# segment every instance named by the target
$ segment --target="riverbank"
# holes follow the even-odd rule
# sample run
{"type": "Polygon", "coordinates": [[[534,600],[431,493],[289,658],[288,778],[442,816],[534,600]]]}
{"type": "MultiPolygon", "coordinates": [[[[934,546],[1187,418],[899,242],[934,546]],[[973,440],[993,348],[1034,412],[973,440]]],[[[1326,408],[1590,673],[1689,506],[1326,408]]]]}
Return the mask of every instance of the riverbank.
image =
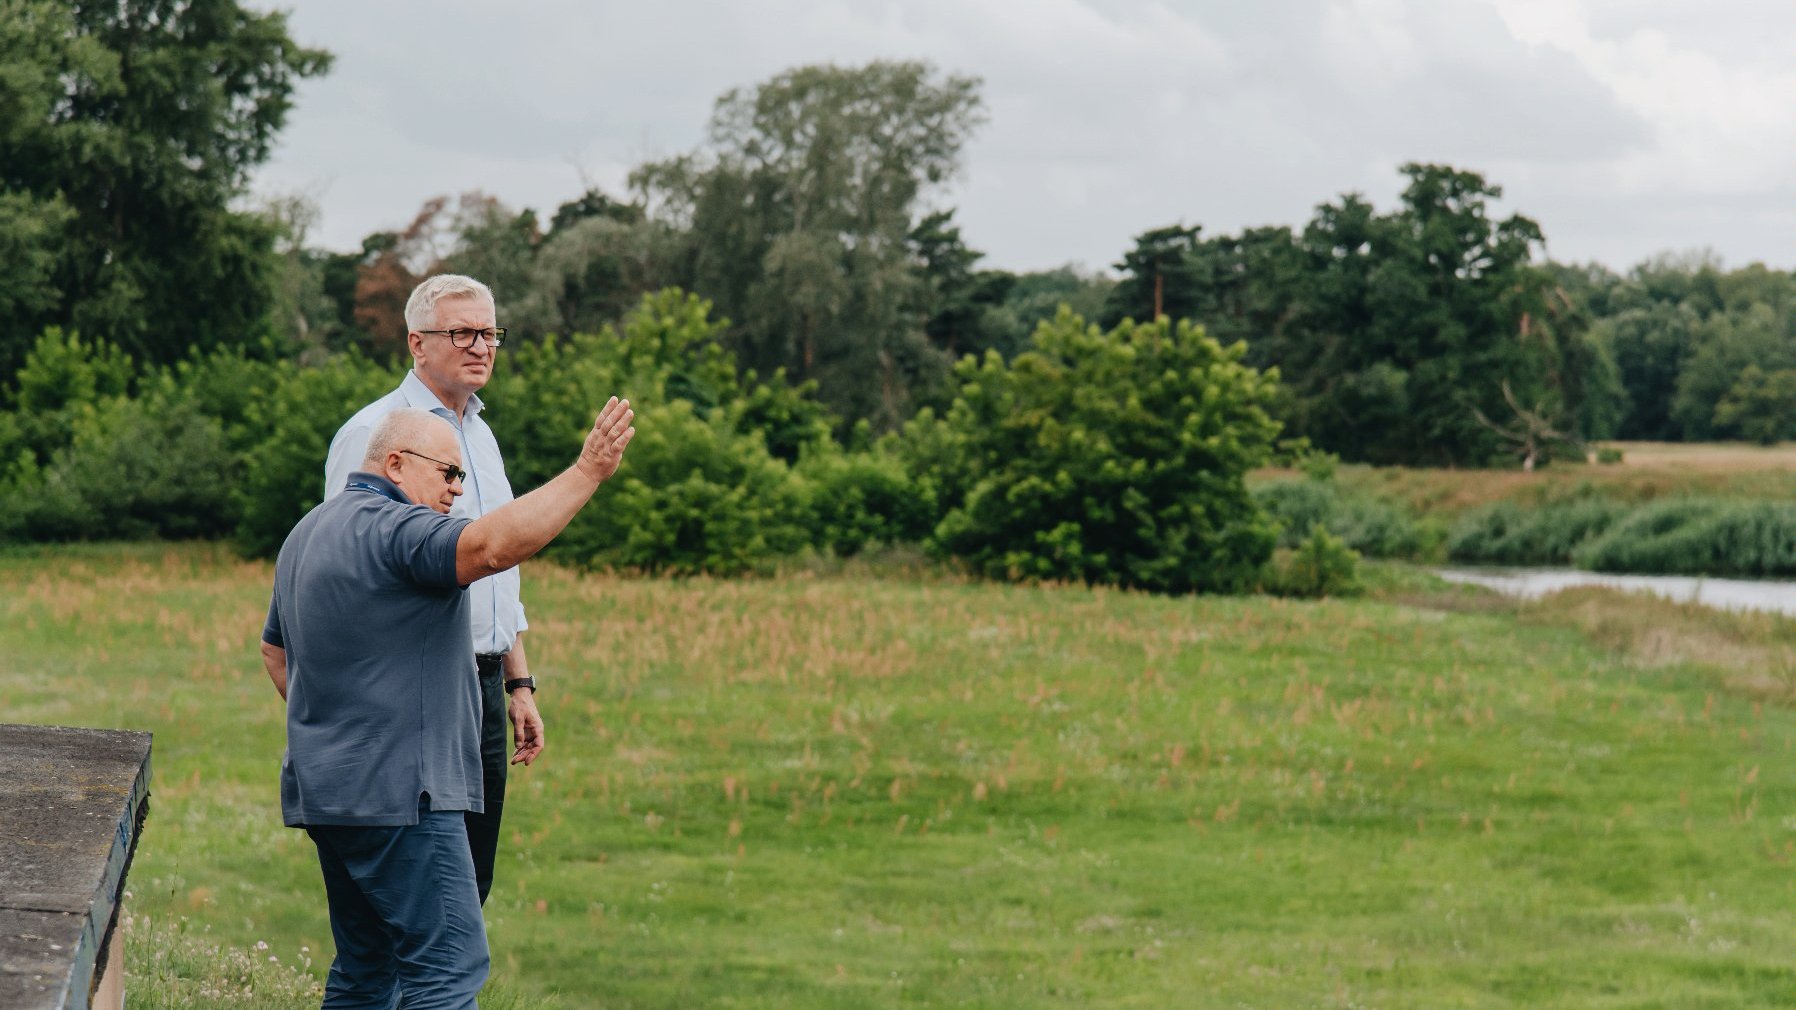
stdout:
{"type": "MultiPolygon", "coordinates": [[[[1708,612],[1587,589],[1528,604],[1442,583],[1414,569],[1376,568],[1372,599],[1310,603],[1260,598],[1172,599],[1105,590],[1006,587],[919,576],[666,581],[597,577],[532,564],[525,581],[550,743],[543,760],[514,779],[498,886],[488,907],[497,984],[577,1006],[823,1008],[929,1004],[1232,1007],[1313,1005],[1763,1006],[1780,1001],[1795,929],[1783,898],[1793,846],[1778,819],[1796,803],[1796,768],[1776,758],[1796,731],[1789,681],[1796,621],[1708,612]]],[[[269,571],[213,548],[152,546],[0,556],[0,577],[17,589],[0,602],[0,696],[17,721],[121,726],[157,732],[158,786],[128,910],[216,945],[318,977],[330,946],[315,862],[303,837],[280,826],[273,777],[281,745],[280,708],[254,656],[269,571]]]]}

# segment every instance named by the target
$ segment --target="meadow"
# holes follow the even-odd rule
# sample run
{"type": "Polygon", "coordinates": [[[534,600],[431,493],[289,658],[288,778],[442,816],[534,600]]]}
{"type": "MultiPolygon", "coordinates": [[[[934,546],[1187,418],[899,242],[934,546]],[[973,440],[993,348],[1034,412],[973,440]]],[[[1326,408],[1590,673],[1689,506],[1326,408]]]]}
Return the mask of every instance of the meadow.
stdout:
{"type": "MultiPolygon", "coordinates": [[[[1796,855],[1796,622],[1716,613],[1591,591],[1518,605],[1384,567],[1371,597],[1350,601],[1155,596],[1101,589],[988,585],[929,573],[794,572],[776,578],[660,580],[591,575],[533,562],[524,576],[549,749],[512,781],[498,883],[487,910],[494,961],[493,1008],[1163,1007],[1167,1008],[1759,1007],[1796,1001],[1791,861],[1796,855]]],[[[280,823],[276,787],[283,713],[254,653],[272,570],[213,546],[135,544],[0,552],[0,719],[154,731],[152,808],[127,903],[132,1007],[311,1007],[331,946],[311,843],[280,823]]]]}

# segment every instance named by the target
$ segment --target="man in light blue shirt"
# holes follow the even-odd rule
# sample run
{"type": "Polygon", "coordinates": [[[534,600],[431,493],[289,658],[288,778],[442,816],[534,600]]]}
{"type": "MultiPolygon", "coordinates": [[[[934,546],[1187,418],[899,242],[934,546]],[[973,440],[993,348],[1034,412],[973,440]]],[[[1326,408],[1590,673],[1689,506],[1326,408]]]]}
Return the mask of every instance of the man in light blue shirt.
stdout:
{"type": "MultiPolygon", "coordinates": [[[[454,428],[468,480],[450,515],[476,520],[514,499],[498,443],[481,415],[484,405],[477,394],[490,378],[506,331],[496,325],[496,301],[486,284],[461,275],[436,275],[417,285],[406,305],[407,342],[414,366],[396,389],[358,411],[334,435],[327,458],[324,495],[327,500],[344,490],[350,473],[359,469],[372,431],[383,417],[399,408],[423,409],[443,418],[454,428]]],[[[510,568],[469,586],[471,636],[482,696],[481,752],[486,802],[484,811],[468,813],[468,837],[474,860],[480,901],[485,902],[492,886],[507,774],[505,725],[507,704],[516,744],[509,763],[531,764],[544,746],[544,728],[534,700],[536,685],[528,666],[522,634],[529,627],[519,597],[519,572],[510,568]]]]}

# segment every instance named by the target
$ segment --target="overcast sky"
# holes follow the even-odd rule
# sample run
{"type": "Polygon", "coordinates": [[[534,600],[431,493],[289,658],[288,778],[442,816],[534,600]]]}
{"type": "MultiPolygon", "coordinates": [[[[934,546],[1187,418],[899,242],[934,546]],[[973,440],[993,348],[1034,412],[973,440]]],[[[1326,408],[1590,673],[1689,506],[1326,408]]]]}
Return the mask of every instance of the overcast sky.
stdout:
{"type": "Polygon", "coordinates": [[[1621,270],[1659,252],[1711,248],[1730,266],[1796,267],[1796,10],[1791,0],[708,0],[289,0],[257,6],[291,7],[291,34],[337,55],[329,75],[304,83],[274,155],[253,180],[258,195],[308,194],[323,210],[310,244],[353,250],[367,232],[402,227],[428,197],[479,189],[543,217],[593,183],[617,197],[632,166],[697,147],[717,96],[801,64],[923,58],[946,72],[981,77],[988,119],[966,151],[961,175],[931,203],[956,208],[964,239],[994,267],[1032,271],[1071,262],[1106,269],[1143,230],[1182,221],[1215,235],[1261,224],[1303,225],[1316,205],[1352,190],[1391,210],[1404,161],[1436,161],[1478,171],[1505,189],[1500,209],[1538,220],[1555,260],[1601,262],[1621,270]]]}

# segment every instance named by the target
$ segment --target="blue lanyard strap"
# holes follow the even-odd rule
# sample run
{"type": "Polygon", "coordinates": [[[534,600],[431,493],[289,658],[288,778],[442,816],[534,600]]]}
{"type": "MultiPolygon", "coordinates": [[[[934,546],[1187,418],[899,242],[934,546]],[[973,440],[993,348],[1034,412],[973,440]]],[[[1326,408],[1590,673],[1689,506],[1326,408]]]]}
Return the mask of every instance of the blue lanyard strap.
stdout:
{"type": "Polygon", "coordinates": [[[366,490],[380,495],[391,500],[405,504],[410,504],[405,499],[396,496],[384,488],[364,482],[355,481],[348,484],[346,488],[366,490]]]}

